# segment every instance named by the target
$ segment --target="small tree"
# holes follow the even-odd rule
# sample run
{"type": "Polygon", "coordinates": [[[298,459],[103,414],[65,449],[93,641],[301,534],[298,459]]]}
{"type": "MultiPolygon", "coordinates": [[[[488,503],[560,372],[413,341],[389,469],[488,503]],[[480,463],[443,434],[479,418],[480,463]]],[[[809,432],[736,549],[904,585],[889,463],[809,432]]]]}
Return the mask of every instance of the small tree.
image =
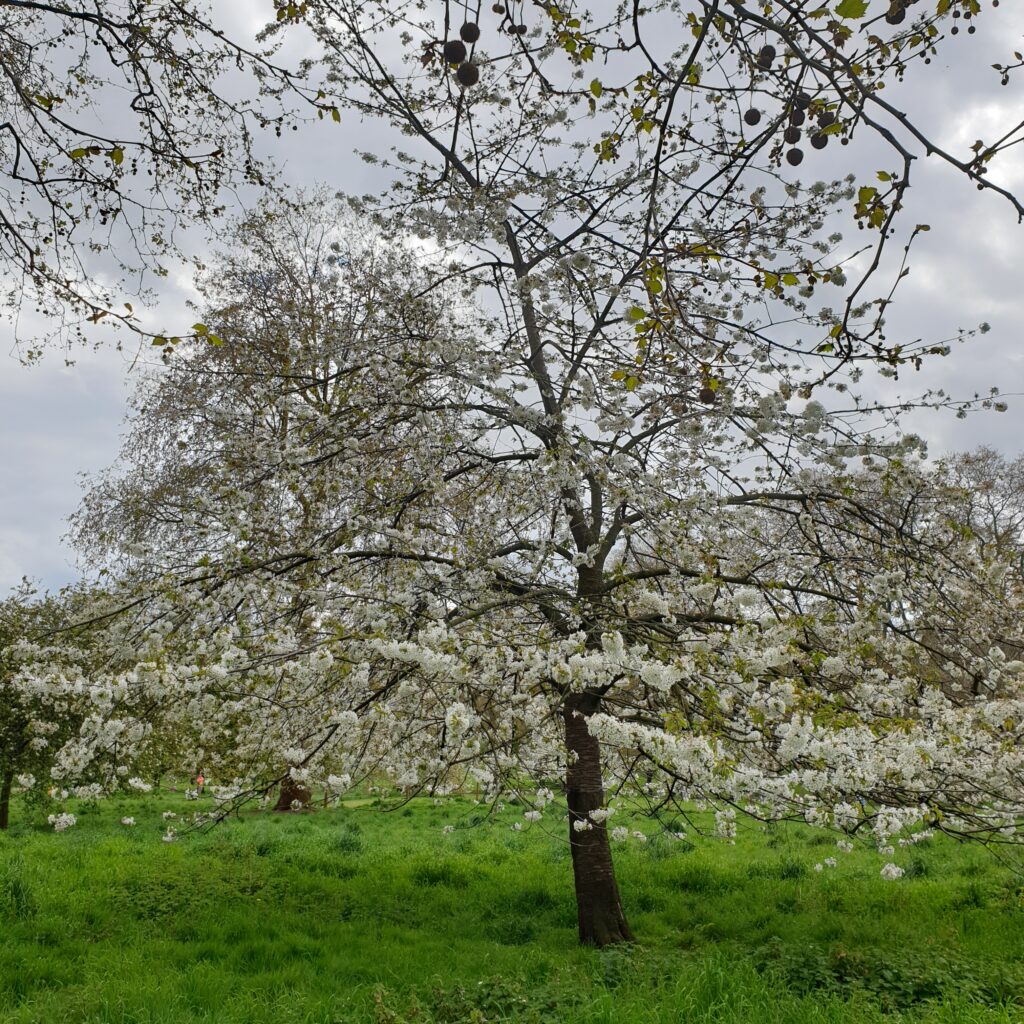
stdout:
{"type": "Polygon", "coordinates": [[[41,596],[26,582],[10,597],[0,603],[0,829],[8,828],[11,797],[15,784],[37,797],[55,781],[59,787],[66,767],[79,783],[89,776],[90,766],[70,754],[70,746],[90,733],[100,718],[106,719],[112,703],[110,694],[102,687],[92,692],[87,681],[90,668],[98,667],[91,637],[73,629],[73,621],[90,607],[85,595],[67,589],[58,596],[41,596]]]}

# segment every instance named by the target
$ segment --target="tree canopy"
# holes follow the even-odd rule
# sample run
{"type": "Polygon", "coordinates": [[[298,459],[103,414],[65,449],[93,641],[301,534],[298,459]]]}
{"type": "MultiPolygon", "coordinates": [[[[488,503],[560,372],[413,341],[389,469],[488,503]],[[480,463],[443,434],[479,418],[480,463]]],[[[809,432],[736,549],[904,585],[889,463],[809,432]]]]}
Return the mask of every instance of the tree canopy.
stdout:
{"type": "Polygon", "coordinates": [[[209,277],[195,344],[179,345],[168,372],[146,383],[121,472],[100,483],[82,512],[81,535],[100,554],[121,556],[145,671],[131,677],[172,722],[191,723],[199,757],[214,751],[235,774],[234,797],[246,799],[285,779],[340,788],[369,773],[408,793],[475,780],[493,796],[510,789],[529,795],[528,825],[542,821],[557,779],[564,780],[582,941],[604,944],[630,938],[610,859],[608,791],[663,807],[711,800],[726,839],[740,810],[766,819],[795,815],[887,843],[902,830],[922,825],[1011,840],[1022,812],[1020,663],[1005,654],[1016,645],[1020,573],[1005,547],[980,547],[949,507],[947,479],[921,466],[922,442],[898,427],[913,405],[994,405],[993,396],[962,401],[940,393],[878,402],[877,384],[951,352],[948,340],[890,338],[885,318],[922,225],[900,220],[918,153],[944,160],[970,185],[998,192],[1016,217],[1021,203],[987,174],[1018,128],[960,158],[941,149],[885,92],[982,13],[978,2],[626,3],[596,15],[574,5],[496,4],[487,12],[448,3],[314,1],[282,7],[262,40],[304,39],[320,102],[350,125],[370,122],[391,132],[392,150],[365,153],[391,188],[350,201],[351,221],[322,201],[264,205],[239,225],[209,277]],[[870,176],[815,174],[816,163],[841,145],[885,147],[870,176]],[[852,220],[866,242],[843,241],[852,220]]]}

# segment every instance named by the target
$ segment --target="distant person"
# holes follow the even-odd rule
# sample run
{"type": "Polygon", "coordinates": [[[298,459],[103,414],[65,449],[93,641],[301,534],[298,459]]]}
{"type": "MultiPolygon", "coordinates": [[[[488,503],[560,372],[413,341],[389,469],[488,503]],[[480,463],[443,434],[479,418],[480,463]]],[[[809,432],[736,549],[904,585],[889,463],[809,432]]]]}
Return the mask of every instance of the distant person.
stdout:
{"type": "Polygon", "coordinates": [[[196,789],[198,795],[202,795],[204,791],[205,780],[204,776],[201,771],[196,777],[196,789]]]}

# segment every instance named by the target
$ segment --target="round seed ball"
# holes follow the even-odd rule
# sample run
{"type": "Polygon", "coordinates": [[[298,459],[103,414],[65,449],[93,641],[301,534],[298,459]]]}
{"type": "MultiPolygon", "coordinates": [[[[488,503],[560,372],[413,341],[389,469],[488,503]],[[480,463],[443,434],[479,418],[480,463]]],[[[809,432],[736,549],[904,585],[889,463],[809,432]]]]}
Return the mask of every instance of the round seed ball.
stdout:
{"type": "Polygon", "coordinates": [[[460,36],[463,41],[467,43],[475,43],[480,37],[480,29],[477,23],[468,21],[460,28],[460,36]]]}
{"type": "Polygon", "coordinates": [[[465,44],[460,40],[454,39],[446,42],[443,48],[443,55],[446,62],[454,64],[458,64],[466,60],[467,54],[467,50],[465,44]]]}
{"type": "Polygon", "coordinates": [[[456,75],[457,79],[463,86],[468,87],[475,85],[479,80],[479,70],[477,66],[469,61],[461,64],[457,70],[456,75]]]}
{"type": "Polygon", "coordinates": [[[756,126],[760,121],[762,116],[759,110],[751,108],[744,115],[744,120],[747,125],[756,126]]]}
{"type": "Polygon", "coordinates": [[[804,155],[803,151],[798,148],[792,148],[786,154],[786,159],[789,164],[793,166],[797,166],[803,161],[804,155]]]}

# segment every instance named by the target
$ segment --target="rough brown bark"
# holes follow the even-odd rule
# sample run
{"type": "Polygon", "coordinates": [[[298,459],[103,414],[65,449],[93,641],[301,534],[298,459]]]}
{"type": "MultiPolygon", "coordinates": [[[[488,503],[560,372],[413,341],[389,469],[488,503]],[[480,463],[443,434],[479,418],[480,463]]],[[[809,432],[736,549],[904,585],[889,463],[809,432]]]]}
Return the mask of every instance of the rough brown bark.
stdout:
{"type": "Polygon", "coordinates": [[[304,807],[308,805],[312,795],[309,789],[288,777],[281,784],[279,798],[273,810],[278,811],[291,811],[293,801],[297,801],[304,807]]]}
{"type": "Polygon", "coordinates": [[[0,830],[6,830],[9,825],[9,816],[10,800],[13,784],[14,777],[13,772],[3,775],[2,783],[0,781],[0,830]]]}
{"type": "Polygon", "coordinates": [[[566,699],[563,711],[570,762],[567,768],[566,791],[569,813],[569,836],[575,884],[580,943],[599,947],[634,940],[624,915],[616,880],[607,830],[604,823],[591,823],[591,827],[582,831],[575,831],[574,822],[588,820],[588,813],[604,806],[600,748],[598,741],[589,732],[587,720],[597,709],[599,699],[595,695],[575,694],[566,699]]]}

